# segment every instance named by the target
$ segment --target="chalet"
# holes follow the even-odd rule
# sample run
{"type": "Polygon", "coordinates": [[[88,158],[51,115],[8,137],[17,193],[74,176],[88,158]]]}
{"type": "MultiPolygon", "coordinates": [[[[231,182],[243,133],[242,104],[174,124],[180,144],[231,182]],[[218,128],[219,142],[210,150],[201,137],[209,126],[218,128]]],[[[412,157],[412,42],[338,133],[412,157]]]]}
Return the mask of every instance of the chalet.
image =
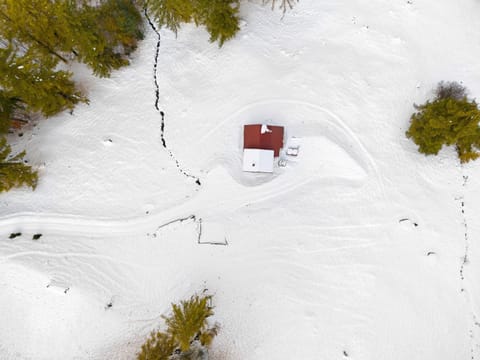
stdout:
{"type": "Polygon", "coordinates": [[[256,125],[244,125],[244,148],[243,171],[254,172],[264,172],[269,173],[273,172],[273,168],[274,158],[280,156],[280,151],[283,147],[284,140],[284,128],[280,126],[275,126],[260,124],[256,125]]]}

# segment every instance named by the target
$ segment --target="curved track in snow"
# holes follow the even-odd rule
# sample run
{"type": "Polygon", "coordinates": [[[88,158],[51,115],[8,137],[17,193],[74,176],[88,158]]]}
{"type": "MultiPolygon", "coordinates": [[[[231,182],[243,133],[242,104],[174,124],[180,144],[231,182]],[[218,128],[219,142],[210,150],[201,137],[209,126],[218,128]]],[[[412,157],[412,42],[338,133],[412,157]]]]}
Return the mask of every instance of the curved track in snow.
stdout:
{"type": "Polygon", "coordinates": [[[326,128],[333,128],[333,131],[328,131],[328,133],[313,133],[308,136],[325,136],[333,141],[338,140],[339,147],[343,149],[357,162],[369,172],[373,172],[377,180],[383,196],[386,198],[386,192],[383,180],[383,176],[381,175],[376,162],[351,128],[336,114],[328,108],[304,101],[288,99],[271,99],[251,103],[241,107],[200,137],[196,143],[200,145],[208,141],[218,131],[223,127],[231,123],[233,119],[253,108],[260,107],[271,106],[275,108],[281,105],[292,106],[298,105],[299,106],[312,109],[320,115],[319,118],[312,120],[320,125],[323,125],[322,130],[329,130],[326,128]],[[340,139],[338,134],[342,134],[345,139],[340,139]],[[327,116],[320,116],[324,113],[327,116]]]}
{"type": "Polygon", "coordinates": [[[276,99],[278,100],[263,101],[247,105],[238,110],[199,139],[198,144],[206,141],[216,132],[247,110],[260,106],[277,106],[281,103],[287,106],[300,106],[312,109],[317,113],[327,115],[315,120],[320,126],[312,136],[322,136],[328,139],[345,153],[345,158],[338,158],[340,162],[349,161],[358,165],[356,171],[352,165],[348,167],[347,175],[333,175],[331,168],[323,169],[316,164],[311,168],[307,166],[299,173],[294,169],[274,177],[269,182],[253,186],[244,186],[224,171],[218,169],[210,172],[205,185],[196,197],[189,199],[175,207],[159,212],[154,209],[150,210],[148,215],[114,218],[102,218],[49,213],[18,213],[0,218],[0,227],[7,232],[21,231],[34,233],[41,231],[58,234],[73,234],[94,237],[108,237],[129,234],[150,234],[166,224],[192,216],[196,222],[205,216],[215,217],[225,213],[231,213],[243,207],[286,195],[313,183],[322,182],[324,178],[326,186],[335,177],[335,186],[344,185],[356,187],[362,186],[366,178],[373,174],[376,185],[380,190],[381,196],[385,197],[384,186],[376,164],[374,160],[353,132],[337,115],[325,108],[301,101],[276,99]]]}

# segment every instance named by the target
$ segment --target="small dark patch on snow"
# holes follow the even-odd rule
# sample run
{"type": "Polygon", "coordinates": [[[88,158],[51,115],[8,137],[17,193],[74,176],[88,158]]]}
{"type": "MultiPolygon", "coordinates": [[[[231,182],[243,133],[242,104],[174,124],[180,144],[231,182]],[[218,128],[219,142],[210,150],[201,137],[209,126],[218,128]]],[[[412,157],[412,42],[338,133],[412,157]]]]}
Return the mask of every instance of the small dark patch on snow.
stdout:
{"type": "Polygon", "coordinates": [[[32,240],[37,240],[41,238],[43,234],[39,233],[35,234],[34,234],[32,238],[32,240]]]}
{"type": "Polygon", "coordinates": [[[429,251],[429,253],[428,251],[426,255],[429,256],[437,254],[436,253],[432,251],[429,251]]]}
{"type": "Polygon", "coordinates": [[[23,137],[24,134],[23,133],[19,133],[18,135],[19,137],[23,137]]]}
{"type": "Polygon", "coordinates": [[[103,142],[105,146],[111,146],[109,145],[113,144],[113,140],[110,138],[105,138],[104,137],[103,142]]]}
{"type": "Polygon", "coordinates": [[[65,289],[64,292],[66,295],[67,293],[67,292],[71,289],[69,287],[65,289]]]}
{"type": "Polygon", "coordinates": [[[107,310],[113,307],[113,302],[111,301],[107,303],[105,307],[105,310],[107,310]]]}
{"type": "Polygon", "coordinates": [[[343,353],[344,357],[349,357],[348,352],[344,350],[343,353]]]}
{"type": "Polygon", "coordinates": [[[418,225],[418,223],[416,222],[411,221],[409,218],[403,218],[399,220],[399,223],[405,222],[406,221],[410,221],[416,228],[418,225]]]}
{"type": "Polygon", "coordinates": [[[9,239],[13,239],[22,235],[22,233],[20,232],[16,232],[18,233],[11,233],[9,237],[9,239]]]}

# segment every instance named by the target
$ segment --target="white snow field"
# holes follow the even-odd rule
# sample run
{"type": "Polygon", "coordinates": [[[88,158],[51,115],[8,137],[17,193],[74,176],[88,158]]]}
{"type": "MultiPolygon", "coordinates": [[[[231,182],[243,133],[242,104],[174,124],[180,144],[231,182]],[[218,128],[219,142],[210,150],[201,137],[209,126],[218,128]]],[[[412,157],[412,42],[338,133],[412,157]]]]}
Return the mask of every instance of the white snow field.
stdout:
{"type": "Polygon", "coordinates": [[[31,163],[39,167],[41,177],[37,190],[19,189],[0,195],[0,359],[132,359],[151,330],[159,327],[171,304],[206,288],[213,294],[221,330],[212,347],[212,360],[346,360],[480,360],[480,185],[479,162],[460,166],[452,148],[443,150],[438,157],[424,157],[405,136],[414,102],[423,103],[440,80],[460,80],[475,98],[480,96],[480,3],[475,0],[357,0],[302,0],[283,17],[253,0],[242,4],[242,27],[238,36],[219,50],[204,31],[185,25],[177,36],[162,29],[157,71],[160,110],[165,114],[164,140],[168,149],[162,147],[161,116],[155,108],[154,62],[158,35],[149,27],[130,67],[114,73],[110,79],[95,79],[82,67],[78,76],[92,103],[39,123],[18,139],[18,149],[26,147],[31,163]],[[287,138],[296,137],[300,145],[298,157],[288,157],[286,167],[275,167],[273,175],[242,173],[242,125],[261,122],[286,126],[287,138]],[[23,233],[11,240],[10,233],[23,233]]]}

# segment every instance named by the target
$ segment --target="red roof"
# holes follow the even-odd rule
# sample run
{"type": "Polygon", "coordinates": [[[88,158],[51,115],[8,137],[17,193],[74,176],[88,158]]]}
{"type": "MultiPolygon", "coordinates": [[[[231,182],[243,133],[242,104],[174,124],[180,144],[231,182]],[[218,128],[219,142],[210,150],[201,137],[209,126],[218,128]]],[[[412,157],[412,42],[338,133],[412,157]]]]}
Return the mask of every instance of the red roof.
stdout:
{"type": "Polygon", "coordinates": [[[244,125],[244,149],[257,149],[274,150],[274,156],[277,157],[279,156],[280,149],[283,148],[284,128],[280,126],[262,125],[244,125]]]}

